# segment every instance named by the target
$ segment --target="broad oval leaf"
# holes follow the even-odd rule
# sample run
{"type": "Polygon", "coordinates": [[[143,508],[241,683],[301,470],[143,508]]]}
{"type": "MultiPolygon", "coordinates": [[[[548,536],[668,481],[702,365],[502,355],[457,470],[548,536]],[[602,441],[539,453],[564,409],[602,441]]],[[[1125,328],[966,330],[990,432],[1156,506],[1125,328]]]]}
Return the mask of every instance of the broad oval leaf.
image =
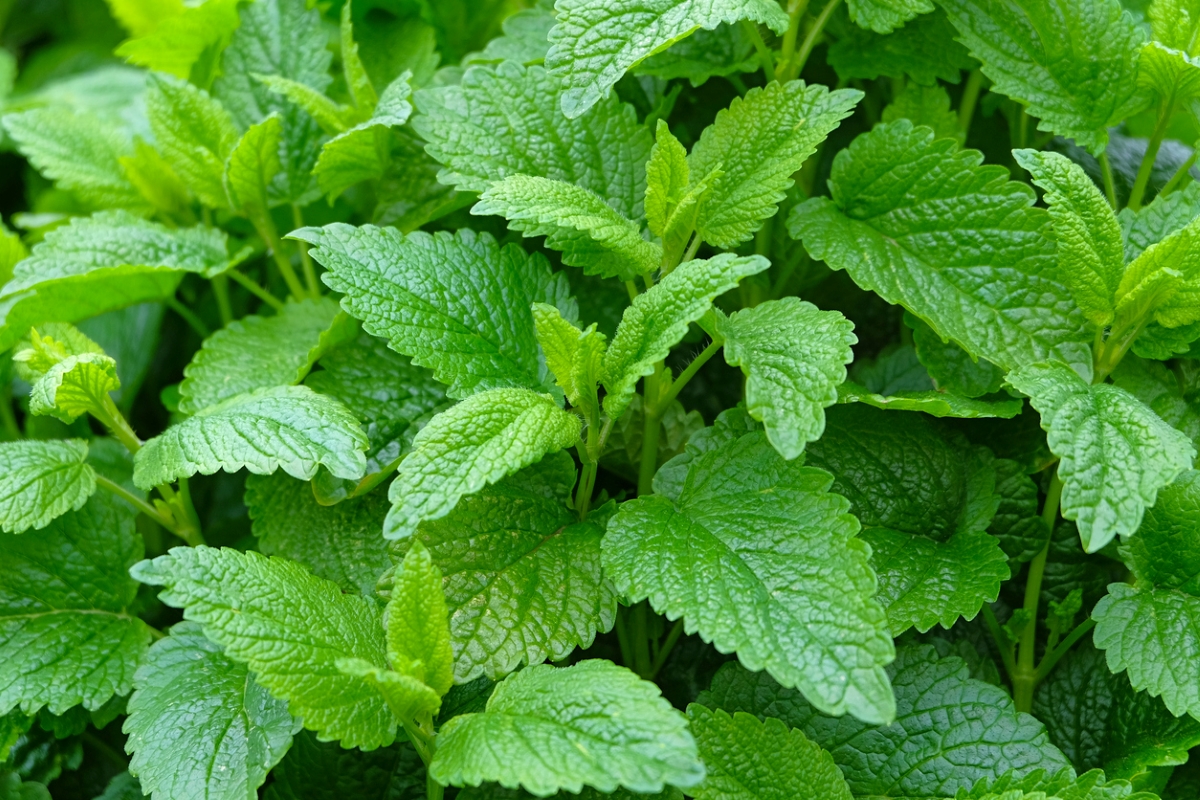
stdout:
{"type": "Polygon", "coordinates": [[[96,486],[95,470],[86,462],[89,447],[85,441],[72,439],[56,441],[27,440],[0,444],[0,464],[4,465],[0,478],[0,528],[11,535],[44,528],[56,518],[68,512],[80,509],[94,493],[96,486]]]}

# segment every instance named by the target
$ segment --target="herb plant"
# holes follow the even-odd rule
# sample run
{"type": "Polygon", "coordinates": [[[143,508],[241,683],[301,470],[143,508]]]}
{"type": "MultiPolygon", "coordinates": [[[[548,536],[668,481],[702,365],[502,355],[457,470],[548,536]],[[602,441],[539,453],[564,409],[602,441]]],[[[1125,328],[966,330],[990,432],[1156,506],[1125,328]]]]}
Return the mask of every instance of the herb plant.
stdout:
{"type": "Polygon", "coordinates": [[[0,798],[269,800],[559,797],[730,800],[1194,800],[1200,796],[1200,614],[1200,169],[1200,2],[1185,0],[236,0],[12,0],[0,3],[0,213],[0,798]]]}

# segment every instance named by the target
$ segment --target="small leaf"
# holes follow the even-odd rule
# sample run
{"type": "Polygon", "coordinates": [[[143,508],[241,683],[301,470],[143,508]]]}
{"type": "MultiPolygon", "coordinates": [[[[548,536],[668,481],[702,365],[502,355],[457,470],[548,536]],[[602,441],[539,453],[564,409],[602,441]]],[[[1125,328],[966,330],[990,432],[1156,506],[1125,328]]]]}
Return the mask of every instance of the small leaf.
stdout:
{"type": "MultiPolygon", "coordinates": [[[[889,34],[881,34],[857,25],[846,25],[840,36],[829,47],[827,59],[840,78],[873,80],[881,76],[895,78],[907,76],[923,87],[935,88],[938,80],[954,83],[960,83],[962,70],[969,70],[979,65],[955,39],[955,31],[943,11],[937,10],[930,13],[923,13],[889,34]]],[[[901,96],[909,95],[914,88],[910,85],[901,96]]]]}
{"type": "Polygon", "coordinates": [[[573,406],[582,408],[590,419],[597,418],[599,413],[596,386],[602,377],[603,359],[606,349],[606,338],[596,330],[596,323],[591,324],[586,331],[582,331],[565,319],[557,308],[543,303],[535,303],[532,308],[538,342],[545,355],[547,366],[555,377],[556,383],[573,406]]]}
{"type": "Polygon", "coordinates": [[[31,388],[29,410],[32,415],[52,415],[67,423],[72,422],[81,415],[90,413],[104,419],[111,401],[108,393],[120,388],[115,361],[107,355],[90,353],[67,357],[52,367],[31,388]]]}
{"type": "MultiPolygon", "coordinates": [[[[128,62],[155,71],[164,72],[187,80],[207,51],[224,46],[238,25],[237,0],[209,0],[199,6],[179,6],[176,13],[161,19],[151,28],[122,43],[114,53],[128,62]]],[[[143,6],[148,3],[136,3],[143,6]]]]}
{"type": "Polygon", "coordinates": [[[238,132],[228,111],[207,92],[188,83],[163,76],[151,76],[146,98],[147,114],[157,147],[177,175],[202,203],[211,208],[225,208],[229,204],[224,183],[225,163],[238,140],[238,132]]]}
{"type": "Polygon", "coordinates": [[[84,441],[72,439],[48,441],[25,440],[0,444],[0,462],[5,466],[0,478],[0,526],[6,533],[15,534],[44,528],[54,519],[66,513],[80,509],[95,491],[95,471],[85,462],[89,448],[84,441]]]}
{"type": "Polygon", "coordinates": [[[656,143],[651,149],[649,160],[646,165],[647,181],[645,208],[649,229],[655,236],[665,236],[669,219],[685,195],[689,185],[689,169],[686,149],[671,132],[665,120],[660,119],[657,124],[656,143]]]}
{"type": "Polygon", "coordinates": [[[445,694],[454,683],[453,658],[446,600],[442,587],[442,572],[434,565],[428,550],[418,540],[410,548],[395,572],[385,618],[388,659],[394,670],[413,677],[430,687],[439,697],[445,694]]]}
{"type": "Polygon", "coordinates": [[[848,0],[848,8],[851,19],[861,27],[885,34],[903,25],[914,17],[934,11],[935,7],[930,0],[848,0]]]}
{"type": "Polygon", "coordinates": [[[224,179],[230,206],[250,216],[264,213],[269,209],[268,186],[282,167],[279,157],[279,151],[282,132],[281,117],[273,114],[262,121],[250,126],[231,151],[225,166],[224,179]]]}
{"type": "Polygon", "coordinates": [[[383,179],[391,161],[392,138],[391,129],[405,124],[413,110],[411,102],[411,72],[405,71],[386,87],[371,116],[366,120],[340,133],[324,145],[313,171],[322,192],[331,200],[356,183],[383,179]]]}

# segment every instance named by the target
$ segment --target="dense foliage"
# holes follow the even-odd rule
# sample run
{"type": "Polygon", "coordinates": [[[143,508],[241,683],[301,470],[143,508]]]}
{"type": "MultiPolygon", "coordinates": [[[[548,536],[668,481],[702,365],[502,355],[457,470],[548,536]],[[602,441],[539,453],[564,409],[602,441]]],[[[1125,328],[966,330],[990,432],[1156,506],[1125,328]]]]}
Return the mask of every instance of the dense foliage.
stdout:
{"type": "Polygon", "coordinates": [[[1188,0],[346,0],[0,0],[0,799],[426,800],[549,797],[750,800],[1194,800],[1199,796],[1200,657],[1200,168],[1200,1],[1188,0]]]}

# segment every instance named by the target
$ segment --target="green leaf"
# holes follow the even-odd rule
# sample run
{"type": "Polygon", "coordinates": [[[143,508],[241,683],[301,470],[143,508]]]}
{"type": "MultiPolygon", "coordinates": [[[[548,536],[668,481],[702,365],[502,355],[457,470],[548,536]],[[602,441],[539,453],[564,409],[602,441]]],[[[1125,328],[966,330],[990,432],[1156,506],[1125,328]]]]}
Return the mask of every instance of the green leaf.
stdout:
{"type": "Polygon", "coordinates": [[[607,661],[587,660],[561,670],[547,665],[531,666],[508,677],[495,688],[484,712],[458,716],[442,727],[429,774],[442,785],[475,786],[488,779],[513,787],[519,784],[535,795],[545,796],[561,789],[577,793],[586,785],[608,794],[621,787],[637,792],[658,793],[668,784],[686,788],[698,785],[705,773],[685,717],[661,697],[658,687],[607,661]]]}
{"type": "Polygon", "coordinates": [[[55,365],[31,387],[29,413],[35,415],[51,415],[67,423],[73,422],[79,416],[90,413],[103,418],[111,401],[107,394],[120,388],[115,361],[107,355],[90,353],[69,357],[55,365]]]}
{"type": "Polygon", "coordinates": [[[986,400],[970,398],[945,392],[931,390],[923,391],[900,391],[887,395],[871,392],[865,387],[848,380],[838,387],[839,403],[860,403],[884,410],[905,411],[919,411],[935,417],[970,418],[1013,418],[1021,412],[1022,403],[1019,399],[1001,400],[986,400]]]}
{"type": "Polygon", "coordinates": [[[788,188],[793,185],[792,176],[842,120],[850,115],[863,93],[849,88],[830,92],[826,87],[792,80],[786,84],[772,83],[752,90],[718,113],[715,122],[704,131],[688,159],[690,172],[701,177],[718,168],[724,173],[715,179],[707,202],[702,207],[695,226],[700,236],[712,246],[725,249],[750,238],[766,218],[774,215],[788,188]]]}
{"type": "MultiPolygon", "coordinates": [[[[893,32],[883,35],[856,25],[844,25],[845,29],[829,47],[827,59],[840,78],[873,80],[881,76],[895,78],[909,77],[922,86],[935,87],[938,79],[957,84],[961,79],[961,71],[971,69],[978,64],[958,42],[954,41],[955,31],[941,10],[921,14],[893,32]]],[[[910,5],[904,0],[900,0],[898,6],[910,5]]],[[[905,89],[905,94],[911,93],[911,87],[905,89]]]]}
{"type": "Polygon", "coordinates": [[[355,228],[339,223],[322,228],[304,228],[291,235],[314,246],[310,254],[328,269],[324,279],[331,288],[346,295],[342,302],[346,311],[363,322],[367,332],[387,339],[394,350],[412,358],[415,364],[433,369],[435,377],[447,385],[447,395],[460,399],[482,390],[518,386],[541,390],[551,386],[539,357],[530,305],[540,301],[558,307],[569,320],[577,315],[565,276],[553,275],[544,256],[527,254],[517,245],[500,246],[490,235],[469,231],[401,234],[393,229],[364,226],[355,228]]]}
{"type": "Polygon", "coordinates": [[[340,740],[345,747],[376,748],[393,742],[397,723],[381,696],[361,679],[343,675],[336,662],[353,657],[381,667],[386,663],[384,634],[377,604],[366,598],[343,593],[337,584],[314,577],[296,563],[249,552],[202,547],[173,549],[166,555],[136,564],[130,572],[142,583],[165,587],[158,599],[172,607],[185,609],[185,619],[201,624],[205,637],[223,648],[226,658],[246,663],[258,684],[289,704],[289,710],[323,738],[340,740]]]}
{"type": "Polygon", "coordinates": [[[1116,293],[1117,320],[1114,324],[1114,333],[1122,333],[1152,318],[1161,325],[1172,327],[1187,325],[1200,319],[1200,220],[1194,220],[1186,226],[1147,248],[1127,266],[1116,293]]]}
{"type": "Polygon", "coordinates": [[[636,75],[647,75],[666,80],[686,78],[693,87],[704,85],[711,77],[728,77],[740,72],[755,72],[762,66],[756,57],[752,40],[742,24],[720,25],[714,30],[699,29],[693,34],[677,41],[666,50],[653,54],[634,68],[636,75]]]}
{"type": "Polygon", "coordinates": [[[900,27],[913,18],[934,11],[935,7],[930,0],[848,0],[848,8],[851,19],[861,27],[883,34],[887,34],[900,27]]]}
{"type": "Polygon", "coordinates": [[[718,320],[717,330],[724,339],[725,359],[731,366],[741,366],[748,376],[745,393],[750,416],[764,423],[768,439],[785,459],[794,459],[803,451],[805,444],[820,437],[825,425],[824,409],[838,401],[837,386],[846,379],[846,364],[853,360],[852,346],[857,342],[852,323],[837,311],[820,311],[813,305],[792,297],[776,301],[769,301],[718,320]]]}
{"type": "Polygon", "coordinates": [[[437,713],[441,700],[433,689],[414,676],[377,666],[361,658],[341,658],[336,661],[337,668],[346,676],[360,680],[365,684],[374,688],[385,701],[397,720],[410,720],[427,718],[437,713]]]}
{"type": "Polygon", "coordinates": [[[356,326],[343,314],[334,299],[289,301],[275,316],[264,317],[253,315],[237,320],[207,339],[184,371],[185,378],[179,387],[179,410],[186,414],[194,413],[237,395],[262,388],[297,384],[305,378],[314,363],[329,349],[354,337],[356,326]]]}
{"type": "Polygon", "coordinates": [[[105,495],[95,497],[81,508],[59,517],[34,536],[0,536],[0,712],[6,713],[17,706],[28,715],[43,707],[57,715],[80,703],[89,710],[99,709],[115,695],[126,695],[132,688],[135,671],[150,642],[151,630],[130,611],[138,588],[127,570],[143,556],[143,542],[135,530],[133,513],[105,495]]]}
{"type": "Polygon", "coordinates": [[[0,479],[0,528],[11,535],[44,528],[53,520],[66,513],[80,509],[95,491],[95,471],[86,462],[88,447],[85,441],[73,439],[48,441],[24,440],[0,444],[0,461],[4,466],[0,479]]]}
{"type": "Polygon", "coordinates": [[[733,715],[692,703],[687,710],[691,728],[707,770],[704,782],[693,793],[698,800],[851,800],[850,790],[830,755],[798,730],[790,729],[780,720],[772,718],[761,721],[749,714],[740,712],[733,715]]]}
{"type": "Polygon", "coordinates": [[[1194,443],[1200,439],[1200,410],[1182,388],[1175,374],[1162,363],[1143,360],[1131,355],[1126,355],[1113,373],[1112,378],[1114,384],[1127,391],[1150,408],[1168,424],[1187,435],[1194,443]]]}
{"type": "Polygon", "coordinates": [[[1009,373],[1008,380],[1013,387],[1030,397],[1031,404],[1039,411],[1050,449],[1061,458],[1057,472],[1063,482],[1062,515],[1077,524],[1085,551],[1094,553],[1118,535],[1129,536],[1137,530],[1145,509],[1154,505],[1158,490],[1172,482],[1191,465],[1196,451],[1188,437],[1174,429],[1128,392],[1110,384],[1088,385],[1070,369],[1060,364],[1035,364],[1009,373]]]}
{"type": "Polygon", "coordinates": [[[1132,778],[1145,775],[1150,768],[1185,763],[1189,748],[1200,744],[1200,722],[1186,716],[1176,720],[1160,701],[1143,692],[1134,692],[1126,676],[1109,672],[1102,652],[1082,644],[1064,658],[1036,692],[1032,711],[1046,724],[1052,740],[1069,756],[1077,769],[1103,768],[1108,776],[1115,778],[1132,778]]]}
{"type": "Polygon", "coordinates": [[[571,183],[593,192],[612,204],[613,209],[629,219],[640,219],[645,188],[645,164],[652,144],[648,129],[639,123],[633,108],[610,96],[579,117],[565,120],[557,108],[564,94],[560,81],[538,66],[525,67],[506,61],[495,68],[468,67],[459,85],[421,90],[414,98],[420,114],[412,120],[415,131],[428,142],[428,152],[445,166],[438,178],[462,191],[484,192],[492,182],[516,174],[532,175],[571,183]]]}
{"type": "Polygon", "coordinates": [[[263,793],[264,800],[337,800],[342,797],[358,800],[408,800],[424,797],[425,779],[423,766],[415,750],[407,742],[366,752],[358,749],[346,749],[335,742],[321,742],[312,734],[302,732],[296,736],[287,754],[271,774],[271,782],[263,793]]]}
{"type": "Polygon", "coordinates": [[[1044,726],[1030,715],[1017,712],[1005,689],[970,678],[967,665],[957,657],[940,658],[930,645],[912,645],[898,649],[896,661],[887,669],[896,694],[896,722],[886,728],[865,723],[850,717],[834,718],[821,714],[794,690],[781,687],[764,673],[751,673],[738,664],[727,664],[717,674],[709,691],[700,693],[697,703],[732,713],[742,711],[764,718],[777,717],[787,726],[799,729],[812,741],[830,751],[855,797],[918,800],[949,797],[985,778],[998,778],[1012,770],[1023,776],[1037,769],[1057,770],[1069,766],[1063,754],[1049,742],[1044,726]]]}
{"type": "Polygon", "coordinates": [[[469,54],[463,58],[463,67],[474,64],[495,64],[509,60],[525,65],[541,63],[549,47],[548,34],[555,23],[554,12],[544,4],[531,8],[524,8],[505,18],[501,24],[502,35],[490,40],[481,52],[469,54]]]}
{"type": "Polygon", "coordinates": [[[442,572],[434,565],[430,552],[417,540],[409,548],[402,562],[395,571],[385,618],[388,660],[395,670],[415,678],[430,687],[439,697],[444,695],[454,683],[454,664],[446,598],[442,586],[442,572]]]}
{"type": "Polygon", "coordinates": [[[809,446],[807,462],[836,476],[831,490],[850,500],[851,511],[864,526],[860,537],[871,546],[871,562],[879,578],[879,599],[886,607],[893,636],[913,626],[923,633],[939,623],[949,629],[960,616],[972,620],[985,602],[997,600],[1001,582],[1009,577],[1007,558],[997,539],[986,532],[1001,499],[995,494],[996,476],[992,455],[924,414],[887,414],[860,405],[830,412],[824,437],[809,446]]]}
{"type": "Polygon", "coordinates": [[[165,20],[182,13],[184,8],[182,0],[109,0],[108,5],[113,17],[134,37],[146,35],[165,20]]]}
{"type": "MultiPolygon", "coordinates": [[[[619,788],[611,793],[604,793],[586,786],[578,793],[562,791],[550,796],[556,800],[683,800],[684,796],[680,790],[669,786],[661,792],[650,794],[632,792],[619,788]]],[[[458,795],[459,800],[530,800],[537,797],[519,788],[507,789],[493,783],[485,783],[478,787],[468,787],[461,790],[458,795]]]]}
{"type": "Polygon", "coordinates": [[[754,669],[765,669],[787,685],[796,686],[821,708],[879,722],[891,720],[896,710],[883,667],[895,654],[882,606],[875,600],[876,579],[868,564],[869,548],[856,537],[859,527],[845,499],[828,492],[833,477],[826,472],[783,460],[761,433],[742,434],[719,434],[702,450],[694,436],[686,454],[665,465],[656,479],[657,494],[625,502],[609,523],[602,549],[605,574],[632,603],[648,598],[655,610],[671,619],[684,618],[686,632],[697,632],[723,652],[737,651],[740,662],[754,669]],[[687,474],[674,491],[663,478],[683,467],[687,474]]]}
{"type": "Polygon", "coordinates": [[[455,651],[455,680],[462,685],[482,674],[494,680],[516,670],[523,663],[531,665],[566,658],[576,647],[589,648],[597,632],[611,629],[616,615],[616,593],[604,577],[600,561],[600,544],[605,528],[593,520],[580,522],[569,502],[577,474],[572,459],[562,451],[460,501],[455,509],[443,519],[421,523],[414,539],[426,545],[444,576],[443,584],[450,613],[450,632],[455,651]],[[519,596],[521,603],[509,602],[519,596]]]}
{"type": "Polygon", "coordinates": [[[469,495],[541,459],[545,455],[577,443],[581,428],[579,418],[559,408],[550,396],[523,389],[496,389],[478,393],[434,417],[415,437],[412,452],[405,458],[388,493],[393,505],[384,526],[384,537],[395,539],[411,536],[421,521],[439,519],[452,512],[462,496],[469,495]]]}
{"type": "Polygon", "coordinates": [[[1125,261],[1131,262],[1137,259],[1145,250],[1185,227],[1200,215],[1200,183],[1193,181],[1177,191],[1166,195],[1158,194],[1152,202],[1135,211],[1128,208],[1122,209],[1118,217],[1125,246],[1125,261]]]}
{"type": "Polygon", "coordinates": [[[1108,144],[1107,128],[1137,109],[1137,66],[1144,35],[1118,0],[1065,0],[1052,6],[1038,0],[939,0],[963,42],[982,65],[982,71],[993,83],[993,89],[1028,107],[1028,112],[1039,119],[1038,129],[1070,138],[1096,155],[1108,144]]]}
{"type": "Polygon", "coordinates": [[[252,216],[265,213],[269,209],[268,186],[282,167],[279,156],[282,128],[281,118],[275,113],[260,122],[250,126],[231,151],[225,166],[225,184],[230,206],[252,216]]]}
{"type": "Polygon", "coordinates": [[[233,472],[245,468],[256,474],[268,474],[280,468],[288,474],[304,480],[311,479],[322,465],[337,477],[357,480],[364,472],[367,440],[357,421],[344,406],[303,386],[286,386],[255,390],[207,408],[146,442],[135,457],[134,481],[139,487],[147,489],[196,474],[212,474],[219,470],[233,472]]]}
{"type": "Polygon", "coordinates": [[[188,83],[159,75],[150,78],[146,99],[147,114],[157,147],[178,176],[203,204],[212,208],[225,209],[229,203],[224,183],[226,161],[238,141],[238,132],[228,111],[207,92],[188,83]]]}
{"type": "Polygon", "coordinates": [[[846,269],[857,284],[903,306],[929,324],[939,336],[956,342],[975,358],[984,358],[1005,369],[1053,356],[1090,374],[1091,351],[1084,343],[1083,318],[1066,288],[1056,281],[1052,241],[1046,236],[1048,213],[1032,207],[1034,196],[1028,186],[1007,180],[1006,168],[982,164],[982,152],[959,149],[953,139],[934,140],[932,131],[900,119],[863,134],[835,157],[831,179],[832,199],[813,198],[794,208],[789,221],[790,229],[812,255],[836,269],[846,269]]]}
{"type": "Polygon", "coordinates": [[[626,309],[604,359],[604,385],[608,393],[603,402],[605,412],[613,419],[619,418],[628,407],[639,379],[654,372],[654,365],[665,358],[686,333],[688,325],[705,315],[716,297],[735,287],[742,278],[759,273],[768,268],[769,262],[761,256],[741,256],[731,253],[722,253],[710,259],[694,260],[681,264],[644,293],[638,295],[626,309]]]}
{"type": "Polygon", "coordinates": [[[611,88],[626,71],[648,57],[700,28],[712,30],[723,23],[734,23],[744,20],[763,24],[782,36],[788,26],[788,16],[773,0],[720,0],[699,4],[686,0],[650,0],[646,2],[619,0],[599,4],[585,0],[560,0],[556,5],[557,23],[548,35],[551,46],[544,62],[555,76],[561,78],[565,88],[560,101],[562,112],[570,119],[578,118],[608,95],[611,88]]]}
{"type": "Polygon", "coordinates": [[[573,184],[525,175],[514,175],[493,183],[481,196],[471,213],[476,215],[497,214],[508,219],[510,229],[518,231],[527,237],[546,236],[546,247],[561,251],[564,263],[583,268],[586,274],[629,281],[658,269],[663,260],[661,247],[643,239],[638,225],[623,217],[596,194],[573,184]]]}
{"type": "Polygon", "coordinates": [[[565,319],[557,308],[543,303],[534,303],[532,309],[538,342],[545,356],[547,367],[555,377],[556,383],[572,405],[585,411],[588,419],[598,419],[599,409],[596,387],[602,375],[603,359],[606,349],[606,337],[598,332],[595,322],[584,332],[565,319]]]}
{"type": "Polygon", "coordinates": [[[1157,795],[1146,792],[1134,792],[1129,782],[1122,780],[1105,781],[1105,772],[1093,770],[1077,777],[1068,767],[1055,773],[1039,770],[1027,774],[1011,773],[993,781],[982,779],[969,791],[961,788],[956,796],[960,800],[1036,800],[1057,798],[1061,800],[1157,800],[1157,795]]]}
{"type": "MultiPolygon", "coordinates": [[[[944,341],[925,323],[911,314],[905,314],[905,323],[912,329],[915,354],[922,365],[926,367],[936,388],[948,394],[966,398],[975,398],[999,392],[1003,384],[1004,372],[986,360],[975,360],[960,347],[952,342],[944,341]]],[[[1019,412],[1019,406],[1013,414],[1019,412]]]]}
{"type": "Polygon", "coordinates": [[[1040,518],[1038,488],[1021,463],[1013,459],[999,458],[993,462],[996,472],[996,493],[1000,499],[996,512],[988,528],[988,533],[998,538],[1002,548],[1009,557],[1010,569],[1015,573],[1017,564],[1029,562],[1045,545],[1049,533],[1040,518]]]}
{"type": "Polygon", "coordinates": [[[121,158],[132,154],[133,145],[128,132],[112,123],[86,111],[59,107],[50,107],[3,115],[3,127],[32,165],[62,188],[76,193],[84,200],[98,207],[123,208],[143,212],[148,210],[146,201],[129,181],[121,164],[121,158]]]}
{"type": "Polygon", "coordinates": [[[1186,100],[1200,96],[1200,61],[1190,56],[1185,49],[1175,49],[1153,41],[1148,43],[1142,48],[1138,66],[1138,83],[1157,94],[1161,103],[1172,103],[1186,100]]]}
{"type": "Polygon", "coordinates": [[[259,549],[267,555],[282,556],[302,564],[317,576],[336,583],[344,590],[372,598],[380,575],[391,566],[386,542],[380,534],[389,504],[383,492],[374,492],[360,498],[351,498],[332,506],[319,505],[309,483],[277,473],[270,476],[247,476],[245,500],[259,549]]]}
{"type": "Polygon", "coordinates": [[[1032,175],[1034,182],[1045,190],[1044,198],[1049,207],[1058,254],[1059,274],[1071,290],[1077,304],[1094,325],[1101,327],[1113,321],[1114,297],[1124,272],[1124,252],[1120,229],[1113,211],[1099,189],[1079,166],[1061,154],[1024,149],[1012,151],[1017,162],[1032,175]]]}
{"type": "Polygon", "coordinates": [[[241,23],[221,57],[221,74],[213,85],[213,94],[229,112],[239,129],[245,130],[276,112],[282,117],[281,175],[272,186],[272,197],[284,202],[303,202],[313,183],[312,171],[319,153],[317,124],[308,114],[258,81],[256,75],[280,76],[323,92],[332,80],[329,71],[332,55],[326,45],[328,38],[318,10],[289,0],[258,0],[240,9],[241,23]]]}
{"type": "Polygon", "coordinates": [[[958,117],[950,108],[950,96],[941,85],[925,86],[911,82],[884,110],[881,118],[883,122],[892,122],[899,119],[908,119],[915,126],[923,125],[933,129],[936,138],[955,138],[962,144],[966,136],[959,123],[958,117]]]}
{"type": "Polygon", "coordinates": [[[313,171],[322,192],[330,199],[336,198],[346,189],[358,182],[381,179],[390,164],[391,139],[390,129],[405,124],[413,110],[411,102],[411,73],[405,71],[387,87],[369,119],[336,136],[324,145],[313,171]]]}
{"type": "Polygon", "coordinates": [[[212,277],[241,259],[241,252],[231,259],[227,252],[225,233],[203,226],[178,230],[144,220],[123,211],[105,211],[86,218],[77,218],[47,234],[42,242],[34,246],[31,256],[18,264],[12,280],[0,288],[0,350],[9,348],[28,335],[31,327],[48,322],[75,322],[115,309],[171,297],[186,271],[212,277]]]}
{"type": "Polygon", "coordinates": [[[687,193],[690,173],[686,149],[671,132],[665,120],[660,119],[657,124],[655,144],[652,148],[646,167],[647,182],[645,202],[645,211],[649,229],[654,235],[662,237],[666,235],[671,216],[687,193]]]}
{"type": "Polygon", "coordinates": [[[135,676],[135,690],[128,704],[129,715],[122,729],[129,735],[125,749],[132,754],[130,769],[137,774],[142,790],[158,798],[203,797],[215,800],[240,800],[254,796],[271,768],[283,757],[300,725],[287,711],[287,704],[270,696],[250,675],[245,664],[225,656],[220,647],[206,639],[199,624],[183,621],[172,628],[169,636],[155,643],[135,676]]]}
{"type": "Polygon", "coordinates": [[[130,63],[155,71],[164,72],[186,80],[205,55],[224,46],[238,26],[237,0],[209,0],[198,6],[179,6],[177,13],[159,20],[152,28],[124,42],[116,49],[115,54],[130,63]]]}

